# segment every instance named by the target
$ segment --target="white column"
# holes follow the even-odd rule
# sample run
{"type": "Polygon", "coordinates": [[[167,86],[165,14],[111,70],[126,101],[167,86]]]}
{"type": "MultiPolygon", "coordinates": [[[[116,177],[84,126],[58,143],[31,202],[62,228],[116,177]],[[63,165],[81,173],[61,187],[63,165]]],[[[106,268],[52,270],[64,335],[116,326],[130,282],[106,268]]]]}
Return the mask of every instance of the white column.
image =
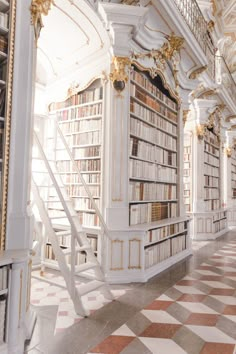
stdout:
{"type": "Polygon", "coordinates": [[[33,84],[35,63],[35,49],[33,27],[31,26],[30,9],[31,0],[22,0],[17,2],[16,28],[14,61],[13,84],[12,116],[11,127],[11,135],[10,158],[8,196],[7,226],[6,249],[29,248],[29,242],[30,226],[31,220],[28,214],[27,205],[29,205],[30,191],[31,167],[32,126],[33,122],[32,112],[33,100],[33,92],[34,88],[33,84]]]}

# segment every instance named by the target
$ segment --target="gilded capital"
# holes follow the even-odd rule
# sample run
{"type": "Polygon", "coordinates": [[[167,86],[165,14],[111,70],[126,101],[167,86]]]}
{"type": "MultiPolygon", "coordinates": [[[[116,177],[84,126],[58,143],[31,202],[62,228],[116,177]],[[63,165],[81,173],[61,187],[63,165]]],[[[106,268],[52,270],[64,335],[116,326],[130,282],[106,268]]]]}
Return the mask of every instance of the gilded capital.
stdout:
{"type": "Polygon", "coordinates": [[[47,16],[52,4],[54,4],[54,0],[32,0],[31,3],[30,9],[31,15],[31,22],[34,27],[35,32],[35,36],[36,40],[37,41],[39,37],[42,26],[43,28],[42,15],[47,16]]]}
{"type": "Polygon", "coordinates": [[[225,153],[228,158],[230,158],[232,155],[232,148],[231,147],[227,147],[226,149],[225,147],[225,153]]]}
{"type": "Polygon", "coordinates": [[[203,140],[206,130],[206,128],[204,124],[198,124],[196,128],[196,134],[199,140],[203,140]]]}
{"type": "Polygon", "coordinates": [[[188,114],[190,111],[191,110],[183,110],[183,123],[184,127],[187,120],[188,114]]]}
{"type": "Polygon", "coordinates": [[[114,88],[118,91],[122,91],[125,87],[125,85],[128,81],[128,73],[127,71],[131,64],[131,59],[127,57],[121,57],[115,56],[114,58],[113,56],[112,64],[113,68],[109,76],[111,81],[113,82],[113,84],[114,88]]]}

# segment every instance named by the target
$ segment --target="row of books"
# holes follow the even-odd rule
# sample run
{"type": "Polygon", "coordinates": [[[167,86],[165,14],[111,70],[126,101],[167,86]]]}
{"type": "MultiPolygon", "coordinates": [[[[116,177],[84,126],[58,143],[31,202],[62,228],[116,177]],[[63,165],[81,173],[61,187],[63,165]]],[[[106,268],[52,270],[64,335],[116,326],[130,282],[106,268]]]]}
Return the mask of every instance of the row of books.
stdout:
{"type": "Polygon", "coordinates": [[[0,291],[3,290],[7,289],[8,287],[8,267],[6,266],[2,266],[4,267],[0,267],[0,291]]]}
{"type": "Polygon", "coordinates": [[[6,92],[4,88],[2,90],[0,87],[0,117],[4,117],[5,109],[5,102],[6,92]]]}
{"type": "Polygon", "coordinates": [[[143,86],[144,88],[166,104],[170,107],[175,110],[177,110],[177,105],[174,101],[169,98],[154,85],[152,84],[148,78],[144,75],[134,70],[135,71],[132,71],[130,75],[131,79],[132,80],[136,81],[139,85],[143,86]]]}
{"type": "Polygon", "coordinates": [[[172,134],[176,135],[177,133],[177,128],[176,124],[173,124],[164,118],[163,118],[158,114],[152,111],[138,103],[132,100],[130,103],[130,112],[141,118],[147,122],[155,126],[155,127],[163,129],[172,134]]]}
{"type": "Polygon", "coordinates": [[[216,167],[219,167],[220,163],[220,162],[219,158],[213,156],[207,153],[205,153],[204,156],[204,162],[212,165],[216,167]]]}
{"type": "MultiPolygon", "coordinates": [[[[100,183],[101,177],[100,173],[83,173],[83,177],[84,181],[88,184],[100,183]]],[[[64,183],[66,184],[68,183],[73,184],[77,183],[81,183],[80,179],[77,173],[66,173],[61,175],[64,183]]]]}
{"type": "Polygon", "coordinates": [[[175,234],[180,233],[186,230],[187,227],[186,222],[179,222],[181,223],[177,223],[165,226],[155,229],[150,230],[146,232],[145,239],[145,244],[152,243],[158,241],[159,241],[175,234]]]}
{"type": "Polygon", "coordinates": [[[170,150],[176,150],[177,148],[177,139],[171,136],[140,121],[136,119],[131,117],[130,122],[130,134],[145,140],[156,145],[158,145],[166,148],[170,150]]]}
{"type": "Polygon", "coordinates": [[[235,198],[236,196],[236,185],[232,190],[232,198],[235,198]]]}
{"type": "MultiPolygon", "coordinates": [[[[80,147],[82,148],[74,147],[73,150],[73,158],[76,159],[86,158],[90,157],[94,157],[98,158],[100,155],[100,146],[91,146],[89,147],[80,147]]],[[[57,150],[56,153],[56,160],[65,160],[68,158],[68,154],[66,150],[57,150]]]]}
{"type": "Polygon", "coordinates": [[[219,189],[213,188],[205,188],[204,191],[204,198],[207,199],[219,199],[219,189]]]}
{"type": "Polygon", "coordinates": [[[204,148],[205,152],[208,152],[216,156],[217,157],[219,157],[219,148],[217,148],[214,146],[206,142],[204,144],[204,148]]]}
{"type": "Polygon", "coordinates": [[[214,167],[206,164],[204,164],[204,175],[206,175],[214,177],[219,177],[219,169],[218,167],[214,167]]]}
{"type": "Polygon", "coordinates": [[[198,218],[197,223],[197,232],[200,233],[214,233],[218,232],[227,227],[227,219],[223,219],[215,222],[213,224],[212,218],[198,218]]]}
{"type": "Polygon", "coordinates": [[[204,141],[214,145],[217,147],[221,146],[220,145],[219,139],[218,138],[216,134],[215,134],[211,131],[207,129],[205,134],[204,137],[204,141]]]}
{"type": "Polygon", "coordinates": [[[156,181],[163,181],[171,183],[176,183],[177,179],[176,170],[172,168],[165,167],[160,165],[147,162],[135,159],[130,159],[130,177],[135,178],[142,178],[151,180],[156,181]]]}
{"type": "Polygon", "coordinates": [[[7,55],[8,47],[8,41],[7,37],[6,37],[2,35],[0,35],[0,52],[6,53],[7,55]]]}
{"type": "MultiPolygon", "coordinates": [[[[73,198],[73,205],[75,210],[90,210],[90,211],[94,209],[94,208],[89,198],[87,197],[81,197],[77,198],[73,198]]],[[[94,199],[95,202],[98,208],[99,208],[100,204],[100,200],[98,199],[94,199]]],[[[93,194],[94,196],[96,195],[94,194],[93,194]]]]}
{"type": "Polygon", "coordinates": [[[145,267],[146,269],[151,267],[185,250],[186,248],[186,237],[185,235],[182,235],[168,239],[165,241],[149,247],[145,249],[145,267]]]}
{"type": "Polygon", "coordinates": [[[218,178],[211,176],[204,176],[204,185],[210,187],[219,187],[219,178],[218,178]]]}
{"type": "Polygon", "coordinates": [[[6,313],[6,303],[7,305],[6,298],[4,296],[0,296],[0,345],[4,343],[5,339],[5,331],[6,325],[5,327],[6,313]]]}
{"type": "MultiPolygon", "coordinates": [[[[89,160],[84,160],[76,161],[78,167],[80,171],[100,171],[101,165],[101,160],[99,159],[87,159],[89,160]]],[[[65,172],[66,171],[76,172],[72,163],[70,162],[72,161],[58,161],[58,165],[60,170],[65,172]]]]}
{"type": "Polygon", "coordinates": [[[155,145],[153,145],[147,142],[140,140],[137,138],[131,137],[130,140],[130,156],[138,157],[138,158],[150,161],[150,162],[163,164],[171,166],[176,167],[177,161],[177,156],[176,152],[169,151],[155,145]]]}
{"type": "Polygon", "coordinates": [[[85,226],[98,226],[100,225],[99,220],[99,218],[97,214],[84,211],[80,211],[78,212],[77,213],[78,219],[81,224],[85,226]]]}
{"type": "MultiPolygon", "coordinates": [[[[57,260],[51,244],[46,244],[45,247],[45,258],[51,261],[55,261],[57,260]]],[[[77,265],[82,264],[86,262],[86,253],[84,252],[78,252],[76,256],[75,257],[75,265],[77,265]]],[[[71,264],[71,256],[72,255],[68,254],[64,256],[67,263],[70,264],[71,264]]],[[[67,247],[61,247],[65,249],[67,247]]]]}
{"type": "Polygon", "coordinates": [[[93,116],[100,118],[102,113],[102,102],[95,104],[90,104],[82,106],[76,108],[72,108],[56,112],[56,117],[59,122],[64,121],[78,119],[78,120],[82,118],[93,116]]]}
{"type": "Polygon", "coordinates": [[[153,203],[134,204],[130,205],[130,225],[135,225],[162,220],[167,218],[176,217],[177,215],[177,203],[165,202],[155,202],[153,203]]]}
{"type": "Polygon", "coordinates": [[[208,200],[204,202],[205,204],[206,211],[210,211],[219,209],[220,207],[220,200],[218,199],[214,199],[216,200],[208,200]]]}
{"type": "Polygon", "coordinates": [[[162,201],[167,200],[176,199],[177,197],[177,189],[176,185],[158,183],[140,182],[136,182],[130,181],[129,186],[129,200],[132,201],[139,201],[164,200],[162,201]]]}
{"type": "Polygon", "coordinates": [[[9,18],[8,13],[4,13],[0,12],[0,27],[2,27],[6,29],[8,29],[8,22],[9,18]]]}
{"type": "MultiPolygon", "coordinates": [[[[76,196],[80,197],[83,196],[87,196],[87,194],[83,186],[81,185],[68,185],[66,187],[68,194],[74,197],[76,196]]],[[[91,193],[94,197],[99,197],[100,195],[100,185],[97,186],[91,185],[90,184],[89,189],[91,193]]]]}
{"type": "MultiPolygon", "coordinates": [[[[61,247],[66,248],[72,247],[71,246],[71,237],[65,236],[58,236],[58,241],[61,247]]],[[[95,237],[88,237],[88,240],[90,243],[93,251],[96,252],[97,250],[97,244],[98,242],[97,237],[93,236],[95,237]]],[[[50,252],[53,252],[53,250],[49,240],[48,241],[46,245],[48,252],[50,248],[50,252]]],[[[47,257],[45,258],[49,258],[51,257],[47,257]]],[[[49,252],[46,253],[49,254],[49,252]]],[[[54,256],[55,258],[55,255],[54,256]]]]}
{"type": "Polygon", "coordinates": [[[101,144],[101,134],[100,130],[96,130],[98,131],[86,132],[79,134],[77,134],[72,136],[72,145],[88,145],[97,144],[101,144]]]}
{"type": "Polygon", "coordinates": [[[89,119],[89,118],[85,120],[78,120],[70,122],[63,122],[60,126],[61,131],[65,134],[74,134],[79,132],[81,133],[82,132],[94,130],[100,130],[101,128],[101,121],[100,117],[97,119],[89,119]]]}
{"type": "Polygon", "coordinates": [[[103,97],[103,89],[102,87],[98,87],[93,89],[87,90],[77,94],[70,97],[66,100],[62,102],[52,103],[50,106],[50,111],[62,109],[68,107],[90,102],[101,100],[103,97]]]}
{"type": "Polygon", "coordinates": [[[155,112],[160,114],[165,117],[174,122],[177,122],[177,113],[176,113],[172,111],[167,107],[162,104],[154,98],[150,96],[146,93],[140,88],[133,84],[132,83],[130,87],[131,91],[131,100],[134,99],[138,101],[138,103],[142,103],[148,108],[149,108],[155,112]]]}

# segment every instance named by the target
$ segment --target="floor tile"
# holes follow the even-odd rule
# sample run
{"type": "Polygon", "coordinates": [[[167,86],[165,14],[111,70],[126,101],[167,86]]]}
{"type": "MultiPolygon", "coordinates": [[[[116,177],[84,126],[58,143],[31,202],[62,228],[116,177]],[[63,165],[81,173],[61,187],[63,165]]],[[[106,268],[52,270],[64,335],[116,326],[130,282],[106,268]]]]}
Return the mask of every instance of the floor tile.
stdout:
{"type": "Polygon", "coordinates": [[[234,315],[235,317],[236,313],[236,306],[234,305],[226,305],[223,313],[227,315],[234,315]]]}
{"type": "Polygon", "coordinates": [[[172,338],[176,332],[181,326],[180,324],[174,324],[156,323],[152,323],[149,327],[144,330],[140,335],[140,337],[144,337],[163,338],[172,338]]]}
{"type": "Polygon", "coordinates": [[[219,316],[219,315],[214,314],[196,313],[192,313],[189,317],[185,323],[186,324],[198,325],[205,326],[215,326],[218,320],[219,316]]]}
{"type": "Polygon", "coordinates": [[[203,339],[206,342],[211,342],[224,343],[235,344],[235,340],[231,337],[227,335],[217,328],[212,327],[208,326],[200,326],[190,325],[186,325],[186,327],[203,339]]]}
{"type": "Polygon", "coordinates": [[[153,310],[142,310],[141,313],[153,323],[167,323],[172,324],[170,323],[176,324],[180,324],[180,322],[168,313],[166,311],[158,310],[159,311],[153,310]]]}
{"type": "MultiPolygon", "coordinates": [[[[186,326],[182,326],[176,333],[172,339],[183,349],[189,354],[199,354],[202,348],[205,343],[205,341],[198,336],[187,328],[186,326]]],[[[165,354],[173,354],[168,352],[165,354]]]]}
{"type": "Polygon", "coordinates": [[[217,314],[217,312],[209,307],[201,303],[185,302],[180,302],[178,301],[177,303],[185,308],[189,311],[193,313],[200,313],[213,314],[217,314]]]}
{"type": "Polygon", "coordinates": [[[152,322],[145,316],[140,312],[139,312],[132,317],[126,322],[127,326],[131,329],[131,331],[137,335],[138,335],[144,331],[152,322]]]}
{"type": "Polygon", "coordinates": [[[141,337],[140,339],[145,346],[150,350],[152,354],[165,354],[169,353],[178,354],[187,354],[181,347],[172,340],[168,339],[152,338],[143,338],[141,337]]]}
{"type": "Polygon", "coordinates": [[[114,332],[113,333],[112,335],[124,336],[128,336],[132,337],[130,336],[136,337],[136,335],[132,332],[128,326],[124,324],[123,326],[122,326],[114,332]]]}
{"type": "Polygon", "coordinates": [[[234,345],[230,344],[225,344],[219,343],[215,342],[217,343],[206,343],[203,348],[200,354],[234,354],[234,345]]]}
{"type": "Polygon", "coordinates": [[[134,340],[135,337],[121,336],[112,336],[112,335],[107,338],[101,343],[90,351],[92,353],[114,354],[119,354],[130,342],[134,340]]]}
{"type": "Polygon", "coordinates": [[[135,338],[132,342],[125,347],[120,353],[121,354],[153,354],[153,352],[148,349],[141,341],[139,338],[135,338]]]}
{"type": "Polygon", "coordinates": [[[150,310],[166,310],[172,303],[173,305],[173,301],[162,301],[156,300],[150,304],[149,305],[145,307],[145,309],[150,310]]]}
{"type": "Polygon", "coordinates": [[[211,297],[225,304],[230,305],[236,305],[236,298],[232,296],[228,296],[216,295],[211,295],[211,297]]]}
{"type": "Polygon", "coordinates": [[[183,302],[202,302],[206,297],[206,295],[190,294],[183,294],[178,300],[178,301],[183,302]]]}

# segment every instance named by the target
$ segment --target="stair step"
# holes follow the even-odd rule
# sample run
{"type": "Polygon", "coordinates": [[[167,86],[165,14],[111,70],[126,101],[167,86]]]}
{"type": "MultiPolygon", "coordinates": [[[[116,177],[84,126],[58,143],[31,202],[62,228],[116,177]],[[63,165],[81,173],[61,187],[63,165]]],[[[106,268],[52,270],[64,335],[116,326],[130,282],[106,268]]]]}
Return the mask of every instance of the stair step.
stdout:
{"type": "Polygon", "coordinates": [[[86,294],[95,290],[105,285],[105,283],[101,281],[95,280],[92,281],[82,285],[79,285],[77,288],[78,292],[80,296],[86,295],[86,294]]]}
{"type": "Polygon", "coordinates": [[[85,271],[91,269],[98,267],[98,264],[91,262],[87,262],[76,266],[75,269],[75,273],[77,274],[85,271]]]}
{"type": "Polygon", "coordinates": [[[67,231],[59,231],[54,233],[58,236],[70,236],[71,235],[71,231],[69,230],[67,231]]]}

